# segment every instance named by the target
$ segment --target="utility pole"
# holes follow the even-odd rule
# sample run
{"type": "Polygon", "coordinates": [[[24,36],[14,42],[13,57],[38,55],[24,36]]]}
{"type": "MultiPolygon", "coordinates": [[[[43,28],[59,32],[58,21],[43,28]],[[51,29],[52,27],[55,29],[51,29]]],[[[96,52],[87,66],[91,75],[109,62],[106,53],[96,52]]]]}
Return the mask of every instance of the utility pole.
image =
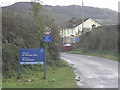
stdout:
{"type": "Polygon", "coordinates": [[[84,4],[83,0],[82,1],[82,36],[84,33],[84,4]]]}

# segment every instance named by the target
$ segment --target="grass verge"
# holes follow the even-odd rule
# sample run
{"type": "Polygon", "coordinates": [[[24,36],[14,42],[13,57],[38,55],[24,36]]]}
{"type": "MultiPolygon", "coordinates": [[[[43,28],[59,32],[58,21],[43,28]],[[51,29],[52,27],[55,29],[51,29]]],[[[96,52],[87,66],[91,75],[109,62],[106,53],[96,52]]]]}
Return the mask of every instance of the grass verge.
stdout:
{"type": "Polygon", "coordinates": [[[39,70],[38,71],[30,70],[29,69],[29,74],[23,74],[22,72],[21,76],[21,80],[17,80],[16,77],[18,76],[8,79],[4,79],[2,83],[2,87],[5,88],[76,88],[76,84],[75,77],[73,71],[73,70],[67,63],[62,60],[55,61],[56,64],[54,64],[51,66],[47,65],[47,78],[45,81],[43,78],[43,71],[39,70]],[[58,63],[59,63],[59,65],[55,65],[58,63]]]}
{"type": "Polygon", "coordinates": [[[75,54],[87,55],[100,57],[109,59],[118,61],[118,54],[116,53],[105,51],[100,51],[98,50],[94,51],[83,49],[76,49],[72,51],[70,51],[70,53],[75,54]]]}

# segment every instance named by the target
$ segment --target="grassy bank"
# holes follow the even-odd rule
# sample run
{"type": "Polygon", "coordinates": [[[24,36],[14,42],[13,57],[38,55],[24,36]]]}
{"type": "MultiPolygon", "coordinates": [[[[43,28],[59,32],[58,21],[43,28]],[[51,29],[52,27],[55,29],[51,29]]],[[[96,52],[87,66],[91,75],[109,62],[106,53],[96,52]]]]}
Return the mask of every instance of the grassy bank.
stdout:
{"type": "Polygon", "coordinates": [[[108,51],[101,51],[97,50],[95,51],[83,49],[75,49],[72,51],[70,51],[70,53],[77,54],[87,55],[100,57],[109,59],[118,61],[118,55],[119,54],[108,51]]]}
{"type": "MultiPolygon", "coordinates": [[[[45,81],[43,78],[43,73],[42,69],[38,69],[38,71],[31,70],[30,69],[28,74],[23,74],[22,72],[21,76],[21,80],[20,81],[15,78],[18,76],[8,79],[4,79],[2,84],[3,88],[76,88],[75,75],[74,77],[73,69],[65,62],[61,60],[59,61],[55,61],[56,64],[51,65],[53,66],[48,66],[47,64],[47,78],[45,81]]],[[[37,66],[36,67],[37,69],[37,66]]]]}

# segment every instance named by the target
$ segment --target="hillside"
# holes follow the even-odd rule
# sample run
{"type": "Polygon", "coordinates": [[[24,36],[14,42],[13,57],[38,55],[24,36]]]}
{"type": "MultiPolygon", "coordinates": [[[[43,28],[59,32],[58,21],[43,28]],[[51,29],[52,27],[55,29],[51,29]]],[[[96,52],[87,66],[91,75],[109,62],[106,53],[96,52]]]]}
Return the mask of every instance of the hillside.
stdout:
{"type": "MultiPolygon", "coordinates": [[[[43,9],[44,9],[45,13],[50,17],[55,20],[55,21],[59,26],[63,24],[65,22],[73,17],[80,18],[82,17],[82,7],[77,5],[63,6],[55,6],[45,5],[43,9]]],[[[96,20],[102,24],[103,25],[108,25],[117,24],[118,22],[118,13],[115,11],[109,9],[101,8],[97,8],[85,6],[84,8],[84,12],[85,18],[90,17],[96,20]]],[[[21,3],[16,3],[10,6],[6,7],[5,6],[3,10],[7,9],[10,10],[14,11],[18,13],[20,13],[18,12],[22,13],[27,16],[31,16],[29,15],[31,4],[28,2],[19,2],[21,3]]]]}

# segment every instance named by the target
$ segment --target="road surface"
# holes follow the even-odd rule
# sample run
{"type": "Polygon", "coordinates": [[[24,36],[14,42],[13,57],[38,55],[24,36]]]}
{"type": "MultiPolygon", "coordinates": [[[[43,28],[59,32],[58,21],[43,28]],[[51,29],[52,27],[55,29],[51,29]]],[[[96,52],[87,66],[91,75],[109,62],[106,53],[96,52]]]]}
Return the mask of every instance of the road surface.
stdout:
{"type": "Polygon", "coordinates": [[[74,69],[75,75],[76,73],[77,86],[80,88],[118,88],[118,62],[116,61],[106,59],[93,56],[81,55],[73,54],[65,53],[61,53],[61,59],[65,60],[66,61],[72,65],[74,69]]]}

